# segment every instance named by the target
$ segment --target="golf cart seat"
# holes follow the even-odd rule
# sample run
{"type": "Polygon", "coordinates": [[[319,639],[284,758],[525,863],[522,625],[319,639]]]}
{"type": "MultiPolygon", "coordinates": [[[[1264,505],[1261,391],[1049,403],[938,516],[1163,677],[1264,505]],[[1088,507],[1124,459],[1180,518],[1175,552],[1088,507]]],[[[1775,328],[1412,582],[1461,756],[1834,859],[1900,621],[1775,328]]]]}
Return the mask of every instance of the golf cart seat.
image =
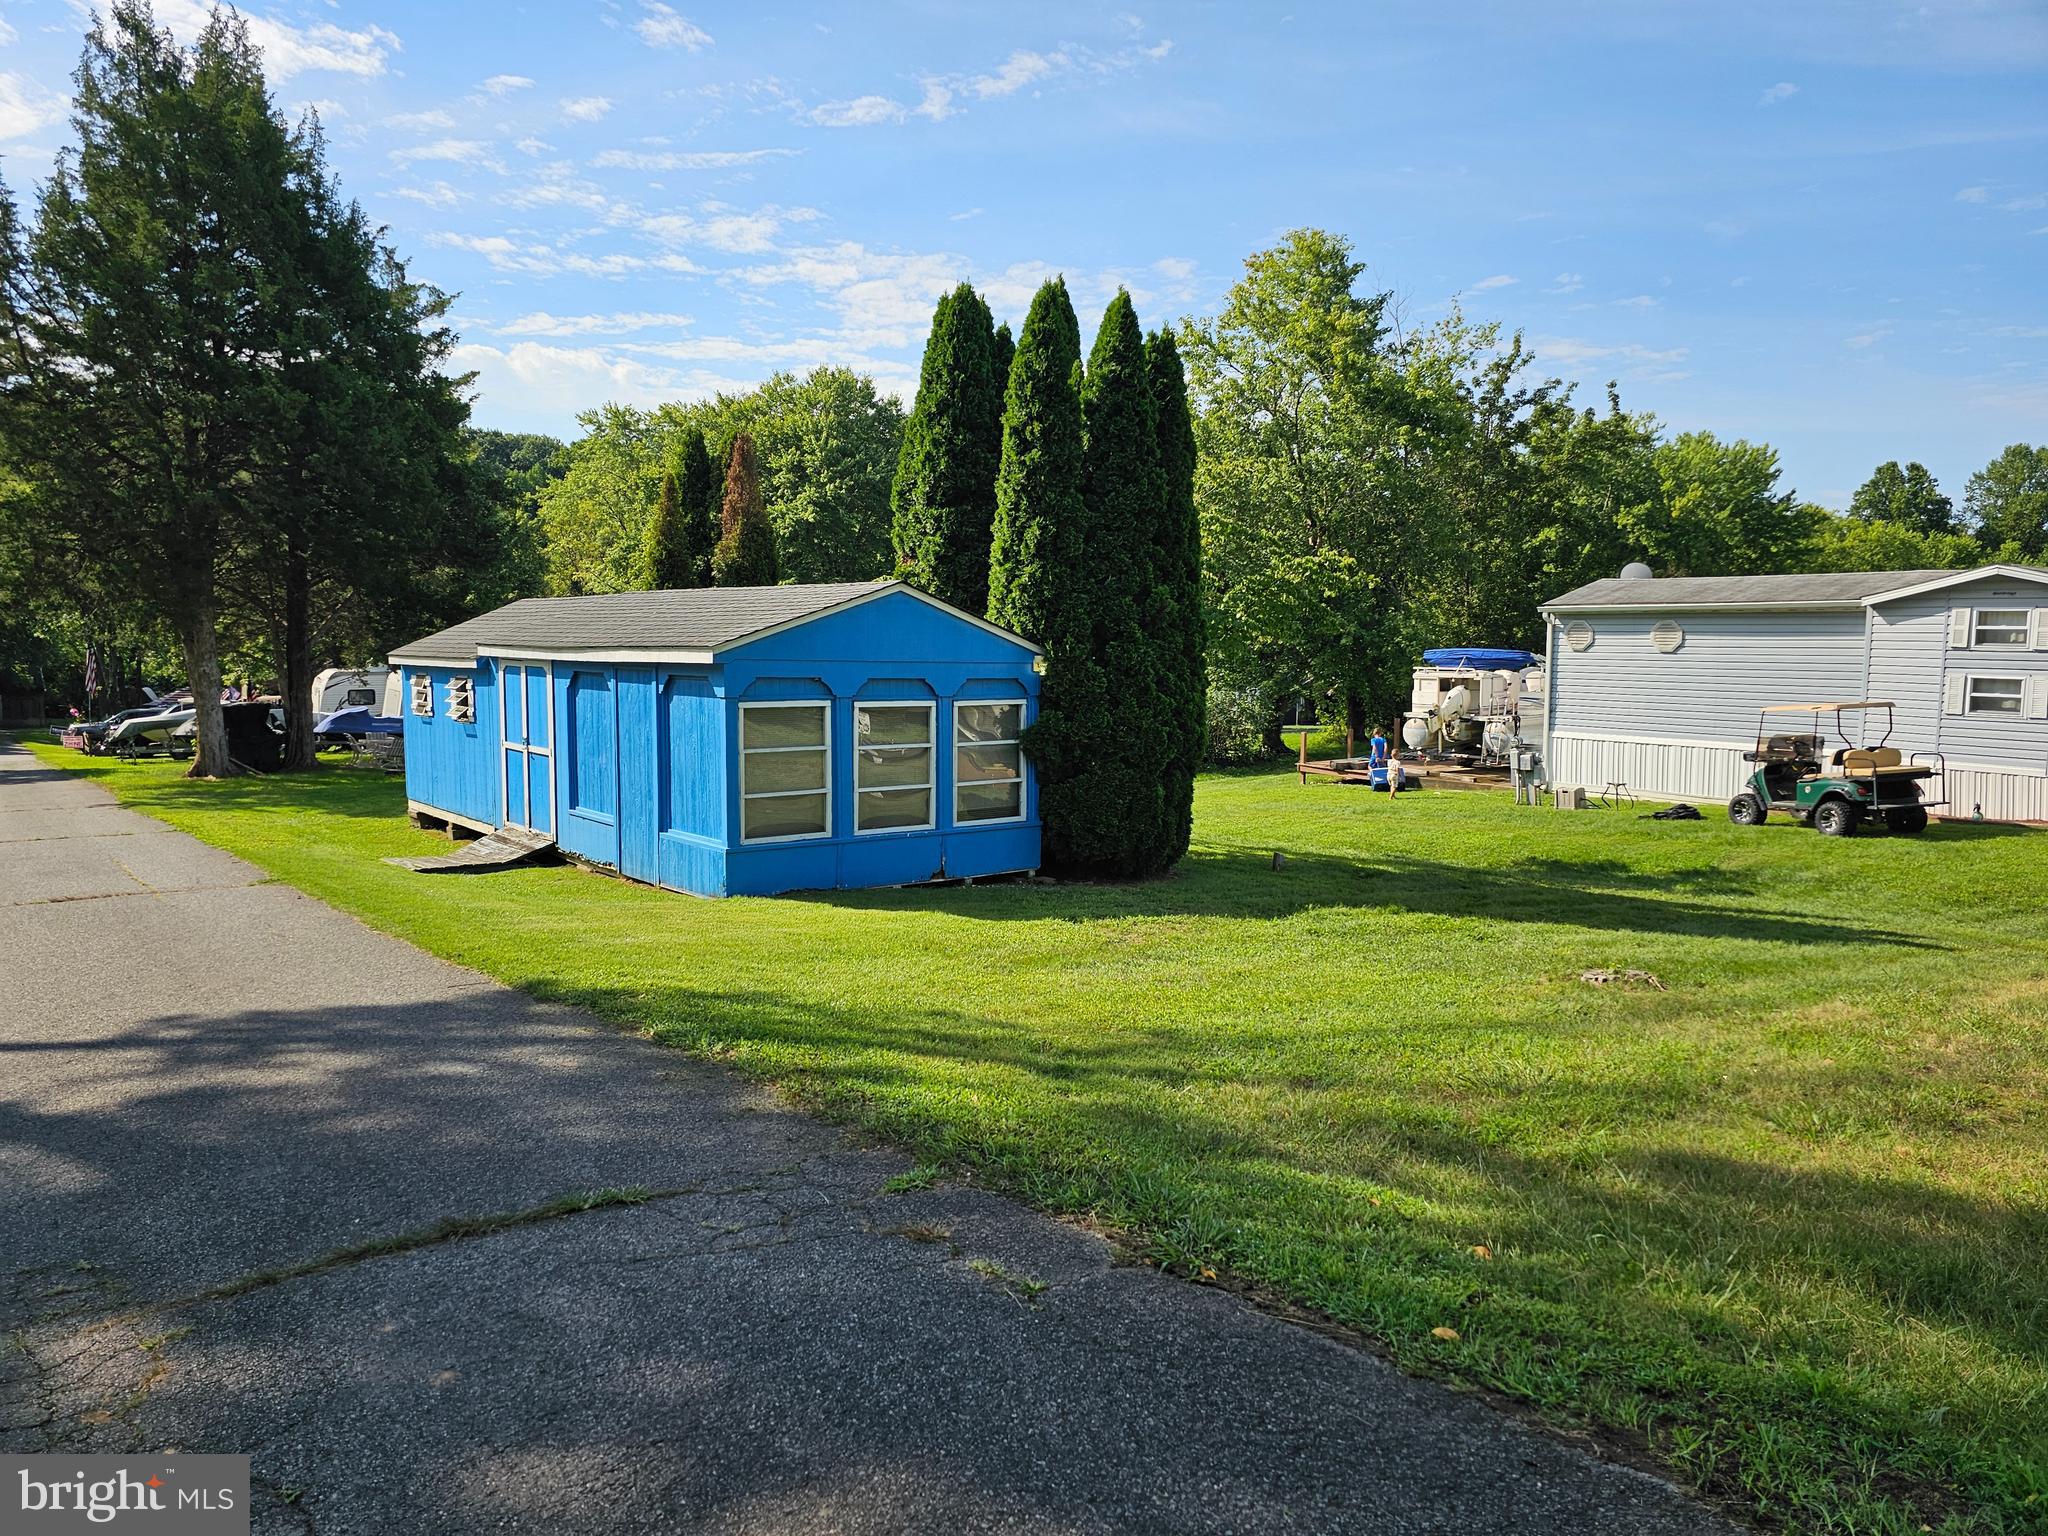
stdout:
{"type": "Polygon", "coordinates": [[[1835,762],[1847,776],[1906,776],[1927,777],[1930,770],[1923,766],[1906,763],[1898,749],[1887,747],[1842,750],[1835,755],[1835,762]]]}

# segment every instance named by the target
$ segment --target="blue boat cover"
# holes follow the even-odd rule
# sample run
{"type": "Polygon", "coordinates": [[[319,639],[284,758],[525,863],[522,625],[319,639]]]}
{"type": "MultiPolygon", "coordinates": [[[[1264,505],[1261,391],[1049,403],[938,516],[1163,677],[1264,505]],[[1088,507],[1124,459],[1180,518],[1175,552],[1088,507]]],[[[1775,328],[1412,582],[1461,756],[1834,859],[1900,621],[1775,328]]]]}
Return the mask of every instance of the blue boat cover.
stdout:
{"type": "Polygon", "coordinates": [[[1422,657],[1426,665],[1441,667],[1465,667],[1484,670],[1519,670],[1535,664],[1539,658],[1534,653],[1524,650],[1473,646],[1425,650],[1422,657]]]}
{"type": "Polygon", "coordinates": [[[400,735],[403,730],[403,721],[399,717],[373,716],[368,709],[359,706],[330,713],[315,723],[315,734],[343,734],[352,735],[379,734],[400,735]]]}

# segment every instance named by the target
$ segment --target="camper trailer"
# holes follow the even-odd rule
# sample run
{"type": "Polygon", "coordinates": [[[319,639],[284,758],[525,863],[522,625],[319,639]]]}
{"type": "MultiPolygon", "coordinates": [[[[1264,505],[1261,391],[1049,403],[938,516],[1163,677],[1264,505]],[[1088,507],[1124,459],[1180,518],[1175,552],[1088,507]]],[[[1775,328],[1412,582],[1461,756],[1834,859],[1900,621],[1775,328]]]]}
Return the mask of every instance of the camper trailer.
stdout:
{"type": "Polygon", "coordinates": [[[377,715],[395,716],[399,714],[398,674],[389,666],[358,668],[328,668],[315,675],[311,692],[311,717],[317,720],[342,709],[365,708],[377,715]]]}

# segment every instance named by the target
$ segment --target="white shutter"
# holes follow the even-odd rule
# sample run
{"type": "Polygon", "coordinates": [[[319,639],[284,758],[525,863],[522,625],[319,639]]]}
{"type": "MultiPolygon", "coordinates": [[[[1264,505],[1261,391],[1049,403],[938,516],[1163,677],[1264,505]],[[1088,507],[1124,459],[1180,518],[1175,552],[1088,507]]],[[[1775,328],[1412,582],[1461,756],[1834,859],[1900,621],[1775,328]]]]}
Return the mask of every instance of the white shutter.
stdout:
{"type": "Polygon", "coordinates": [[[2030,645],[2033,650],[2048,650],[2048,607],[2032,609],[2030,645]]]}
{"type": "Polygon", "coordinates": [[[2027,702],[2026,713],[2029,718],[2039,720],[2048,719],[2048,674],[2031,676],[2026,683],[2027,702]]]}
{"type": "Polygon", "coordinates": [[[1970,646],[1974,610],[1967,607],[1951,609],[1949,628],[1949,647],[1955,649],[1964,649],[1970,646]]]}
{"type": "Polygon", "coordinates": [[[1950,673],[1945,677],[1944,712],[1948,715],[1960,715],[1964,713],[1967,679],[1965,675],[1958,673],[1950,673]]]}

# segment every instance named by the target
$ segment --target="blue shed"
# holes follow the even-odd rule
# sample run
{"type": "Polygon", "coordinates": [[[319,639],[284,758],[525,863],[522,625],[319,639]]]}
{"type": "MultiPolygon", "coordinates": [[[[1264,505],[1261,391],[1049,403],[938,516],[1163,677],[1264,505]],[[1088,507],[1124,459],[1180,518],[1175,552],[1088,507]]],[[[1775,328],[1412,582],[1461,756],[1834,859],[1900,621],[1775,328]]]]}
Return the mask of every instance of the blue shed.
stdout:
{"type": "Polygon", "coordinates": [[[707,896],[871,887],[1036,870],[1041,854],[1035,788],[1018,740],[1037,710],[1039,650],[1019,636],[895,581],[651,592],[521,600],[392,651],[404,678],[406,783],[412,811],[481,831],[520,826],[552,837],[566,853],[649,883],[707,896]]]}

